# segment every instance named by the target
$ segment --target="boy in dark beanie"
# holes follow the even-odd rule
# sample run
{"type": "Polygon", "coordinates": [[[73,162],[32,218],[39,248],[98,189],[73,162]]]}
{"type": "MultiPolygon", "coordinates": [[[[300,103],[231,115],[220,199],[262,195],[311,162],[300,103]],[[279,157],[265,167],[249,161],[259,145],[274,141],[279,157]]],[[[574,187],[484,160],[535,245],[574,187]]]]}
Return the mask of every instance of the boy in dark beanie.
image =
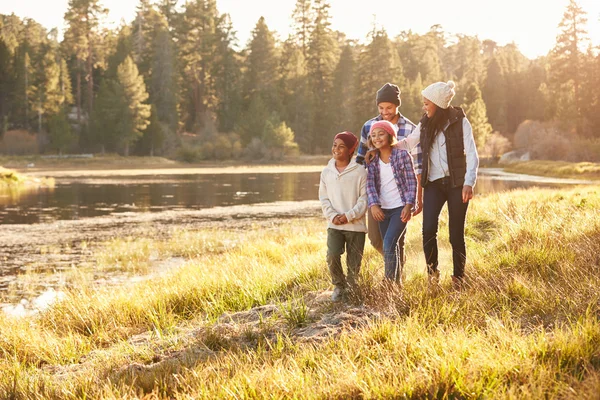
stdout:
{"type": "MultiPolygon", "coordinates": [[[[360,164],[365,164],[365,156],[368,150],[367,142],[371,127],[375,122],[384,120],[389,122],[393,125],[399,140],[411,134],[417,126],[399,112],[398,108],[401,104],[401,100],[400,96],[401,92],[397,85],[390,83],[386,83],[377,91],[376,98],[376,103],[379,112],[378,116],[365,122],[362,129],[356,162],[360,164]]],[[[383,254],[383,243],[377,222],[373,217],[369,209],[367,213],[368,217],[368,236],[372,246],[383,254]]],[[[418,182],[420,181],[420,176],[422,169],[422,153],[419,145],[412,152],[415,170],[418,182]]],[[[414,209],[413,215],[419,214],[422,209],[422,190],[419,182],[416,202],[414,209]]],[[[401,241],[399,252],[401,262],[404,263],[404,243],[401,241]]]]}

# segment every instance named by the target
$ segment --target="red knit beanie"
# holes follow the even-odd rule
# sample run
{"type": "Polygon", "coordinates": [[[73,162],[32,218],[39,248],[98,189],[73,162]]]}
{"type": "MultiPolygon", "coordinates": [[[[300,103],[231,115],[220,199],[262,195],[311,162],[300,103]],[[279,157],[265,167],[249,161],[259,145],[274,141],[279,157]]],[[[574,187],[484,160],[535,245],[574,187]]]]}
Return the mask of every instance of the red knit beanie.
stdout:
{"type": "Polygon", "coordinates": [[[397,136],[396,131],[393,124],[391,122],[384,120],[374,122],[371,126],[369,134],[378,128],[383,130],[388,133],[388,134],[394,138],[397,136]]]}
{"type": "Polygon", "coordinates": [[[339,133],[334,137],[334,141],[337,139],[341,139],[348,148],[349,148],[350,154],[353,154],[354,150],[355,150],[358,143],[358,139],[355,135],[348,131],[344,131],[344,132],[339,133]]]}

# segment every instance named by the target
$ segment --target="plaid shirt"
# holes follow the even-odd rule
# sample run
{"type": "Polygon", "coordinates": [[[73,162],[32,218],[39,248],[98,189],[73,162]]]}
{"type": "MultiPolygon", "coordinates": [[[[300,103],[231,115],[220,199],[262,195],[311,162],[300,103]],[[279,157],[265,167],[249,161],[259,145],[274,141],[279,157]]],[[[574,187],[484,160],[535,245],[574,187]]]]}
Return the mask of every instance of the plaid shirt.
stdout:
{"type": "MultiPolygon", "coordinates": [[[[364,157],[368,150],[367,143],[368,138],[371,126],[375,122],[383,120],[382,116],[380,115],[365,122],[361,131],[361,137],[356,158],[356,162],[360,164],[364,164],[364,157]]],[[[397,129],[397,136],[399,140],[411,134],[416,127],[416,125],[408,119],[403,116],[404,115],[399,114],[399,118],[396,125],[397,129]]],[[[418,175],[422,173],[422,153],[421,146],[417,145],[412,151],[411,153],[413,157],[415,170],[415,174],[418,175]]]]}
{"type": "MultiPolygon", "coordinates": [[[[390,163],[395,180],[403,205],[410,204],[416,205],[417,181],[414,169],[412,158],[407,151],[393,146],[390,158],[390,163]]],[[[375,157],[367,166],[367,188],[368,206],[381,205],[380,198],[379,200],[381,183],[379,162],[380,158],[378,153],[375,157]]]]}

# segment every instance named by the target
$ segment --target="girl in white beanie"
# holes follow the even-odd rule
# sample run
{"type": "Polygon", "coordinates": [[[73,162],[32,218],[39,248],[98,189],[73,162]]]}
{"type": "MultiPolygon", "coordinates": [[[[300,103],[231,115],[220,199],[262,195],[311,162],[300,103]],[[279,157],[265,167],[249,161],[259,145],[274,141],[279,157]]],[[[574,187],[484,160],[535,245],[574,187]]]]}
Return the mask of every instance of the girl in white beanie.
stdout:
{"type": "Polygon", "coordinates": [[[423,170],[421,176],[421,184],[423,188],[423,245],[430,282],[435,285],[439,280],[437,235],[439,215],[444,204],[448,203],[450,241],[453,255],[453,285],[458,288],[462,286],[466,261],[466,249],[464,237],[464,227],[469,200],[473,198],[473,187],[475,186],[479,161],[471,126],[462,109],[450,105],[455,93],[455,82],[449,81],[432,83],[422,91],[424,114],[416,129],[406,138],[399,141],[398,147],[409,151],[420,143],[423,154],[423,170]]]}

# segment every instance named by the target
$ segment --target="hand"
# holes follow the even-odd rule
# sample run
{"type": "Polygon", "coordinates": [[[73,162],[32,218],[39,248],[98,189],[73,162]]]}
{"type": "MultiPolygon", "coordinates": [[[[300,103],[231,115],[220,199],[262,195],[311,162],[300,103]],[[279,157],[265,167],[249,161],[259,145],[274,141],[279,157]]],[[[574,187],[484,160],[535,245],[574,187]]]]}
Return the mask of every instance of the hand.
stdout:
{"type": "Polygon", "coordinates": [[[385,215],[380,207],[381,206],[375,205],[370,208],[370,209],[374,219],[379,222],[383,221],[385,219],[385,215]]]}
{"type": "Polygon", "coordinates": [[[345,214],[339,214],[338,216],[338,220],[340,225],[347,224],[349,222],[345,214]]]}
{"type": "Polygon", "coordinates": [[[411,219],[412,213],[412,209],[413,205],[412,204],[408,204],[406,205],[405,205],[401,213],[401,218],[402,222],[406,223],[411,219]]]}
{"type": "Polygon", "coordinates": [[[374,158],[376,154],[376,150],[370,150],[365,154],[365,158],[364,158],[367,164],[370,164],[374,158]]]}
{"type": "Polygon", "coordinates": [[[473,198],[473,190],[472,186],[466,185],[464,185],[462,191],[462,199],[463,203],[467,203],[469,200],[473,198]]]}
{"type": "Polygon", "coordinates": [[[416,203],[414,209],[413,213],[412,211],[412,216],[415,216],[422,212],[423,208],[423,204],[422,193],[421,196],[417,196],[416,203]]]}
{"type": "Polygon", "coordinates": [[[421,185],[421,174],[417,174],[417,191],[416,202],[413,213],[412,215],[415,216],[419,214],[423,209],[423,188],[421,185]]]}

